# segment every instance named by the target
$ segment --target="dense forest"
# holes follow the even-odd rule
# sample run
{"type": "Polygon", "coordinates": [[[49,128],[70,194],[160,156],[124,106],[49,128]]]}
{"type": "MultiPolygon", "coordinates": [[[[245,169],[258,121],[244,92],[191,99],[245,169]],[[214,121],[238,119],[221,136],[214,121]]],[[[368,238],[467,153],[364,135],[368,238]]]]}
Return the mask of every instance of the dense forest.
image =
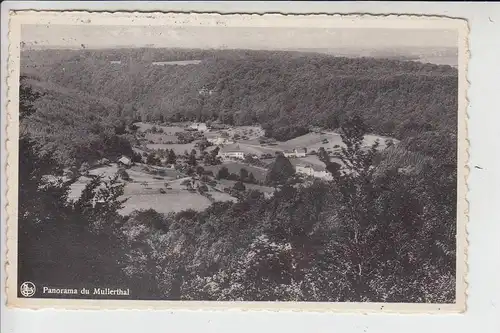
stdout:
{"type": "Polygon", "coordinates": [[[26,51],[22,53],[23,71],[28,74],[32,73],[40,79],[97,96],[111,99],[121,104],[124,116],[146,120],[197,120],[218,119],[229,124],[244,125],[258,123],[266,127],[269,136],[284,140],[300,135],[312,125],[336,129],[344,118],[356,114],[363,117],[372,132],[403,139],[421,132],[442,130],[456,135],[457,85],[457,69],[450,66],[441,66],[416,62],[369,58],[345,58],[313,53],[234,50],[215,51],[158,49],[120,49],[116,50],[62,50],[26,51]],[[182,66],[156,65],[152,62],[199,59],[202,63],[182,66]],[[199,94],[203,88],[208,89],[213,94],[199,94]],[[112,65],[111,61],[122,61],[112,65]]]}
{"type": "Polygon", "coordinates": [[[80,91],[63,87],[24,76],[21,79],[21,94],[32,96],[30,103],[32,111],[26,114],[22,124],[22,130],[28,132],[39,148],[43,153],[53,151],[55,159],[66,167],[79,167],[82,163],[95,161],[104,157],[115,158],[123,154],[131,155],[132,151],[131,143],[135,139],[127,131],[127,120],[121,117],[121,106],[117,103],[104,97],[96,97],[80,91]]]}
{"type": "Polygon", "coordinates": [[[294,53],[235,51],[168,51],[142,49],[107,51],[30,51],[21,86],[20,107],[21,121],[19,191],[19,274],[21,279],[60,287],[101,286],[132,288],[132,298],[147,299],[302,301],[448,302],[455,301],[456,166],[457,71],[451,67],[380,59],[352,59],[294,53]],[[117,215],[123,186],[113,180],[93,179],[77,202],[67,201],[70,182],[53,182],[45,176],[59,174],[67,159],[98,152],[130,149],[125,125],[138,118],[173,120],[179,118],[214,119],[237,124],[262,123],[271,137],[288,138],[313,125],[339,129],[344,143],[340,157],[348,170],[343,172],[326,156],[321,157],[334,179],[296,186],[291,178],[279,179],[274,196],[266,197],[258,191],[244,189],[236,202],[216,202],[201,213],[189,210],[165,215],[152,210],[136,211],[127,216],[117,215]],[[369,132],[392,135],[403,141],[382,151],[361,149],[362,136],[369,132]],[[147,65],[152,61],[184,60],[188,57],[204,60],[200,65],[172,66],[147,65]],[[130,62],[125,68],[108,63],[117,59],[130,62]],[[205,87],[214,91],[212,95],[200,95],[199,90],[205,87]],[[104,200],[106,204],[93,207],[91,203],[96,198],[104,200]],[[48,88],[53,84],[67,88],[67,95],[61,95],[61,88],[48,88]],[[81,142],[68,137],[73,131],[80,134],[81,142]],[[43,64],[36,69],[30,63],[43,64]]]}

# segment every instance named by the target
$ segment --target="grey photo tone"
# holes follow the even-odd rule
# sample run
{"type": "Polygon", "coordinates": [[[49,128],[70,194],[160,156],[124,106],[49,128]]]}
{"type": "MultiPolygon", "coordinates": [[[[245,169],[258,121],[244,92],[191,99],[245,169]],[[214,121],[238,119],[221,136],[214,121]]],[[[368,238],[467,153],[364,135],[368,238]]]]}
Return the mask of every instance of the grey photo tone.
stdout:
{"type": "Polygon", "coordinates": [[[161,300],[456,303],[458,51],[458,32],[451,30],[320,28],[270,28],[55,25],[23,25],[22,29],[19,112],[18,297],[161,300]]]}

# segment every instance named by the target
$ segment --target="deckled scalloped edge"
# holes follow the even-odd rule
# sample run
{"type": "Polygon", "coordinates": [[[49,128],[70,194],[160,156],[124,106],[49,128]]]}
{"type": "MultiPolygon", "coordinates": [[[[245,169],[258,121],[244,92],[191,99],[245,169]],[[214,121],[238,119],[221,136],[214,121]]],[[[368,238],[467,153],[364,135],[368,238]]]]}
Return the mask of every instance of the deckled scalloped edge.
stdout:
{"type": "MultiPolygon", "coordinates": [[[[366,309],[366,303],[322,303],[330,304],[332,308],[324,307],[316,308],[312,307],[300,308],[300,302],[276,302],[284,307],[267,307],[261,302],[258,307],[224,306],[216,306],[212,302],[166,301],[104,300],[85,300],[81,299],[67,300],[58,299],[30,300],[32,304],[18,305],[9,303],[10,292],[10,288],[17,285],[17,281],[10,281],[18,275],[9,276],[9,269],[15,268],[11,263],[15,254],[8,248],[15,240],[11,238],[13,232],[10,224],[9,207],[17,202],[9,200],[9,193],[13,192],[9,185],[10,156],[9,147],[9,134],[12,130],[12,109],[13,101],[9,99],[12,93],[9,83],[12,79],[13,67],[16,61],[12,59],[12,52],[13,46],[11,38],[12,17],[17,12],[23,13],[52,14],[96,14],[112,17],[119,15],[143,15],[147,16],[152,15],[175,14],[180,16],[209,15],[216,17],[241,16],[248,17],[258,16],[299,17],[313,16],[325,18],[348,17],[365,18],[419,18],[460,20],[465,22],[465,38],[464,73],[461,73],[459,63],[459,78],[462,74],[464,78],[462,88],[464,92],[464,102],[458,101],[459,109],[463,106],[465,119],[463,144],[464,161],[462,162],[464,170],[464,198],[463,235],[459,232],[457,224],[457,246],[462,237],[463,274],[460,281],[457,273],[457,282],[462,283],[464,296],[463,303],[460,309],[455,309],[450,313],[465,312],[467,308],[468,288],[469,284],[468,277],[468,226],[469,220],[468,179],[470,172],[469,162],[470,156],[469,150],[470,144],[468,133],[468,107],[470,102],[468,94],[470,83],[468,72],[468,68],[470,57],[470,43],[469,38],[470,24],[466,18],[443,15],[432,15],[391,13],[379,14],[352,12],[354,13],[337,13],[315,12],[308,13],[254,12],[237,12],[225,13],[205,11],[168,11],[153,10],[149,11],[105,10],[11,10],[14,14],[9,14],[9,30],[8,34],[9,40],[7,61],[6,132],[6,136],[4,144],[6,148],[6,164],[4,170],[6,177],[6,202],[2,208],[6,214],[6,252],[5,273],[6,277],[5,292],[8,307],[28,309],[46,309],[111,310],[178,310],[198,312],[203,311],[226,310],[235,311],[307,312],[354,313],[360,314],[377,313],[402,314],[437,314],[448,313],[448,311],[440,311],[439,304],[433,304],[439,309],[429,311],[386,309],[392,303],[371,303],[370,309],[366,309]],[[346,309],[345,305],[359,305],[360,309],[351,308],[346,309]],[[201,304],[201,308],[193,308],[193,304],[201,304]],[[110,303],[117,304],[119,306],[102,306],[110,303]],[[61,303],[52,305],[42,304],[36,305],[40,303],[61,303]],[[297,307],[284,306],[294,303],[297,307]],[[166,303],[172,306],[161,306],[166,303]],[[69,301],[74,304],[66,305],[69,301]],[[182,302],[184,306],[178,304],[182,302]]],[[[420,304],[400,303],[396,306],[408,305],[419,308],[420,304]]],[[[17,301],[21,300],[27,303],[28,299],[20,299],[14,297],[17,301]]],[[[237,302],[226,302],[234,304],[246,304],[237,302]]],[[[457,247],[457,263],[459,255],[457,247]]],[[[460,126],[460,118],[457,125],[460,126]]],[[[457,195],[459,190],[457,184],[457,195]]],[[[448,306],[444,303],[442,307],[448,306]]],[[[225,302],[215,302],[220,304],[225,302]]]]}

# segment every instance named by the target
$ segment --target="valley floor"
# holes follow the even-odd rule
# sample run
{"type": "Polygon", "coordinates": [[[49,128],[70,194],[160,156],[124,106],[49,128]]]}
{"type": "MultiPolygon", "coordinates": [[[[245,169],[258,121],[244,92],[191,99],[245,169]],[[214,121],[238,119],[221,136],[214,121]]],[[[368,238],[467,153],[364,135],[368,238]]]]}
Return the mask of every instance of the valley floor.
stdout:
{"type": "MultiPolygon", "coordinates": [[[[233,179],[244,169],[254,177],[255,183],[244,182],[245,188],[259,191],[271,196],[274,189],[265,185],[268,169],[273,162],[275,153],[302,149],[308,153],[302,157],[290,157],[289,159],[293,166],[309,166],[317,170],[324,170],[324,163],[319,160],[317,152],[321,147],[332,155],[332,161],[342,163],[334,154],[339,151],[342,144],[340,134],[333,132],[310,133],[284,142],[263,142],[263,130],[257,126],[233,126],[225,129],[204,132],[201,138],[212,139],[229,137],[234,142],[230,145],[257,158],[258,162],[252,165],[240,159],[222,159],[222,163],[215,165],[206,165],[201,157],[203,153],[199,148],[200,137],[189,143],[177,143],[177,133],[181,132],[185,133],[190,123],[170,124],[166,126],[143,122],[135,124],[138,126],[137,137],[141,144],[133,147],[135,154],[156,154],[162,150],[173,150],[177,157],[176,166],[172,165],[153,166],[145,163],[135,163],[126,169],[129,179],[120,181],[125,184],[122,198],[127,200],[120,211],[121,215],[127,215],[136,210],[153,209],[160,213],[178,212],[189,209],[200,211],[205,209],[216,201],[236,201],[236,198],[227,193],[239,179],[233,179]],[[179,166],[186,163],[181,159],[194,150],[197,155],[197,167],[201,166],[209,174],[201,183],[199,175],[189,176],[179,166]],[[217,173],[224,167],[228,169],[229,173],[235,175],[230,179],[217,179],[217,173]],[[200,185],[206,185],[207,190],[202,192],[198,190],[200,185]],[[207,178],[211,181],[208,185],[207,178]]],[[[70,201],[79,198],[83,189],[93,176],[112,177],[121,169],[117,163],[111,162],[106,165],[97,166],[89,170],[87,175],[80,178],[71,186],[70,201]]],[[[386,138],[368,134],[365,138],[365,145],[370,145],[378,139],[384,148],[386,138]]],[[[217,146],[213,145],[205,149],[208,154],[217,146]]],[[[219,145],[219,149],[224,149],[228,145],[219,145]]]]}

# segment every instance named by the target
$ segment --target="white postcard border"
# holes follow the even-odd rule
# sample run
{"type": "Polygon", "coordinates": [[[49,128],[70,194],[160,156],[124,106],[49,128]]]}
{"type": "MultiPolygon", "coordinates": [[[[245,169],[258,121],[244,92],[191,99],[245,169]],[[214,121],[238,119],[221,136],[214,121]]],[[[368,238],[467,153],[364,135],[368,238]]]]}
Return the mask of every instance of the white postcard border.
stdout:
{"type": "Polygon", "coordinates": [[[467,85],[466,74],[468,57],[467,46],[468,27],[466,21],[447,18],[397,15],[387,16],[363,15],[301,15],[297,16],[276,14],[263,15],[193,14],[134,13],[101,13],[97,14],[88,12],[30,12],[19,12],[11,17],[9,37],[10,41],[8,87],[17,87],[19,83],[19,57],[20,25],[29,23],[46,24],[75,24],[116,25],[118,21],[133,25],[156,24],[169,24],[175,26],[190,24],[203,26],[210,25],[225,26],[262,26],[266,27],[281,26],[313,25],[317,27],[360,26],[364,24],[371,27],[386,27],[389,22],[394,26],[404,24],[404,28],[457,28],[460,34],[459,49],[459,116],[458,193],[457,284],[457,304],[364,303],[313,303],[281,302],[271,303],[249,302],[202,302],[180,301],[85,300],[39,299],[17,298],[17,257],[17,187],[18,165],[17,157],[18,131],[18,89],[8,89],[7,124],[7,170],[7,243],[8,247],[7,280],[6,286],[8,306],[34,309],[47,308],[82,309],[179,309],[202,310],[227,309],[279,311],[283,310],[325,312],[355,312],[360,313],[377,312],[422,313],[464,312],[466,302],[466,274],[467,270],[466,257],[467,247],[466,226],[468,207],[466,198],[467,188],[466,181],[469,171],[467,165],[468,158],[467,123],[466,109],[467,105],[466,90],[467,85]],[[132,15],[134,20],[130,21],[132,15]]]}

